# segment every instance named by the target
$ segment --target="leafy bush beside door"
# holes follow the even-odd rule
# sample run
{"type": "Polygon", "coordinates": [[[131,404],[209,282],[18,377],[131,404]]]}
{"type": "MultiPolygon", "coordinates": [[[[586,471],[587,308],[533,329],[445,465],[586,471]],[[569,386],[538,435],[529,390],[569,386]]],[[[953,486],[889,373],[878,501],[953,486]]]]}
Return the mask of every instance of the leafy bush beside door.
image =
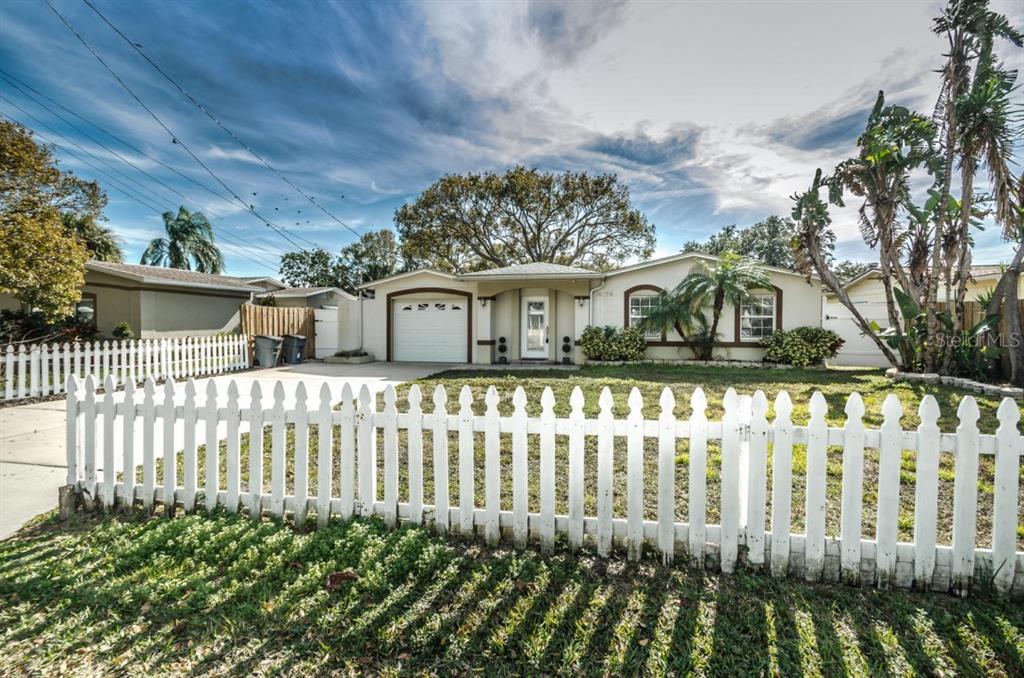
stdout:
{"type": "Polygon", "coordinates": [[[845,342],[835,331],[813,326],[805,326],[787,330],[777,330],[767,337],[761,339],[759,343],[766,348],[765,362],[789,364],[800,367],[823,364],[825,360],[835,356],[845,342]]]}

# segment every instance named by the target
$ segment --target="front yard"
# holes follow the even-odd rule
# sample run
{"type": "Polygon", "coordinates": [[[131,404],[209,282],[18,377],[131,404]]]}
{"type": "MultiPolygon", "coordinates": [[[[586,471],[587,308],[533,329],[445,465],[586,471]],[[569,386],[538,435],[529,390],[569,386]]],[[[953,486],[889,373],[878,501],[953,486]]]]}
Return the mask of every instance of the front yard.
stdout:
{"type": "MultiPolygon", "coordinates": [[[[472,671],[593,675],[687,673],[711,675],[1024,675],[1024,604],[991,595],[984,581],[963,601],[943,595],[807,584],[751,572],[725,576],[659,566],[653,558],[634,564],[557,550],[554,557],[439,538],[418,527],[388,531],[376,519],[296,531],[289,523],[232,516],[219,512],[167,519],[80,516],[65,524],[46,519],[0,545],[0,673],[327,673],[452,673],[472,671]]],[[[470,385],[480,414],[487,385],[497,385],[507,414],[515,386],[527,388],[530,415],[539,413],[542,388],[554,389],[559,417],[568,413],[568,395],[576,385],[585,390],[587,416],[595,416],[599,391],[606,385],[614,392],[616,415],[625,415],[628,391],[636,385],[645,396],[645,415],[655,419],[662,387],[675,391],[678,417],[689,417],[689,396],[697,385],[705,389],[711,420],[721,416],[721,397],[730,385],[745,394],[763,388],[771,401],[784,388],[793,396],[795,423],[805,423],[810,393],[820,389],[829,401],[829,424],[841,426],[846,396],[855,389],[866,399],[868,427],[878,427],[884,395],[896,391],[905,405],[904,429],[917,426],[916,408],[924,393],[936,395],[943,413],[942,430],[954,430],[960,392],[947,387],[890,383],[879,371],[766,370],[639,365],[584,368],[578,371],[447,372],[420,381],[426,411],[432,410],[431,392],[438,383],[449,389],[449,412],[457,409],[458,388],[470,385]]],[[[902,463],[900,539],[911,540],[913,528],[914,455],[906,452],[902,463]]],[[[992,465],[984,456],[979,481],[979,546],[991,543],[992,465]]],[[[838,534],[841,449],[829,450],[827,532],[838,534]]],[[[952,459],[943,459],[940,481],[940,542],[948,543],[951,518],[952,459]]],[[[877,453],[866,453],[864,535],[873,536],[877,453]]],[[[680,440],[677,458],[677,520],[687,519],[687,445],[680,440]]],[[[803,531],[803,449],[794,450],[794,532],[803,531]]],[[[708,522],[718,522],[718,455],[709,449],[708,522]]],[[[558,511],[565,511],[566,441],[556,441],[558,511]]],[[[616,515],[623,515],[624,453],[616,442],[616,515]]],[[[646,513],[654,518],[655,441],[650,440],[646,513]]],[[[593,515],[594,440],[587,440],[587,515],[593,515]]],[[[997,401],[979,397],[982,432],[993,433],[997,401]]],[[[450,446],[450,497],[458,502],[456,436],[450,446]]],[[[424,437],[426,502],[434,496],[428,436],[424,437]]],[[[483,451],[477,443],[477,505],[483,505],[483,451]]],[[[510,468],[503,459],[502,507],[511,506],[510,468]]],[[[242,435],[243,492],[247,489],[248,440],[242,435]]],[[[316,440],[310,440],[310,475],[315,478],[316,440]]],[[[536,510],[536,469],[532,469],[531,510],[536,510]]],[[[400,495],[405,497],[404,443],[400,495]]],[[[269,458],[265,464],[264,492],[269,486],[269,458]]],[[[398,406],[405,410],[403,385],[398,406]]]]}
{"type": "Polygon", "coordinates": [[[389,531],[378,521],[357,521],[301,532],[276,521],[257,522],[219,512],[170,520],[80,516],[65,524],[47,520],[0,545],[0,674],[231,675],[397,675],[487,673],[502,675],[681,675],[691,672],[710,676],[790,675],[973,675],[1018,676],[1024,674],[1024,604],[978,591],[963,600],[944,595],[805,584],[756,574],[702,575],[694,571],[557,553],[554,557],[445,541],[415,527],[389,531]]]}

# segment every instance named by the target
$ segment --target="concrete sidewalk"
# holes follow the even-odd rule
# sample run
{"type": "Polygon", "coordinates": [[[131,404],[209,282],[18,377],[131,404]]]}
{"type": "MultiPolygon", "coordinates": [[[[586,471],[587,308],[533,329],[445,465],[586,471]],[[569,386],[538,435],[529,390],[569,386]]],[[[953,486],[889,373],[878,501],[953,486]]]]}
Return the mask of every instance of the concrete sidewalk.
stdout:
{"type": "MultiPolygon", "coordinates": [[[[56,507],[58,489],[66,480],[65,427],[65,404],[60,400],[0,408],[0,539],[9,537],[34,516],[56,507]]],[[[318,407],[321,384],[328,384],[334,399],[339,398],[343,384],[348,383],[356,394],[365,383],[373,394],[384,390],[388,384],[396,385],[455,367],[451,365],[420,363],[371,363],[359,365],[340,365],[312,362],[301,365],[217,376],[195,381],[197,400],[204,401],[207,381],[214,380],[218,387],[218,403],[226,403],[228,383],[235,381],[239,389],[241,405],[247,406],[253,382],[260,382],[266,408],[271,406],[274,386],[279,380],[285,388],[285,407],[293,406],[297,384],[304,383],[310,408],[318,407]]],[[[184,402],[184,383],[175,384],[175,401],[184,402]]],[[[115,468],[121,470],[121,450],[115,449],[115,468]]],[[[123,393],[115,393],[115,400],[123,399],[123,393]]],[[[180,441],[182,433],[179,429],[174,437],[180,441]]],[[[102,458],[97,458],[98,469],[102,469],[102,458]]],[[[115,445],[120,446],[120,436],[115,436],[115,445]]]]}

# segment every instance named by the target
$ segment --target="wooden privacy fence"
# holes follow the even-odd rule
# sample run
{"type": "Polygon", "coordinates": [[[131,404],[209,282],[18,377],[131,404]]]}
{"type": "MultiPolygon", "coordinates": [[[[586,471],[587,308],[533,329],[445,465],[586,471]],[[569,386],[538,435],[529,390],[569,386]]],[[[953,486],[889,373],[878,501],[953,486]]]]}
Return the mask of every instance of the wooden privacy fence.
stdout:
{"type": "Polygon", "coordinates": [[[610,390],[602,390],[597,417],[585,417],[583,392],[573,390],[569,417],[556,417],[551,389],[542,392],[540,417],[528,416],[524,389],[514,391],[512,416],[499,415],[496,387],[488,388],[485,414],[474,414],[472,392],[464,386],[451,413],[443,386],[433,392],[433,412],[423,412],[419,386],[411,385],[405,411],[398,411],[395,388],[388,386],[379,412],[365,384],[356,398],[348,384],[337,395],[324,383],[317,399],[310,403],[300,381],[286,407],[284,384],[277,382],[268,403],[257,382],[245,398],[233,383],[226,389],[208,381],[204,398],[197,398],[192,385],[146,383],[142,395],[128,387],[118,403],[110,389],[98,400],[90,376],[81,395],[73,383],[67,399],[67,484],[105,506],[162,503],[172,515],[176,506],[243,509],[257,519],[264,511],[302,523],[312,511],[321,526],[332,517],[381,515],[390,527],[401,521],[431,525],[438,533],[480,534],[491,546],[507,535],[520,548],[537,538],[544,553],[553,551],[556,535],[566,535],[571,550],[589,542],[604,557],[618,544],[636,561],[645,548],[655,550],[666,564],[681,555],[698,567],[712,566],[730,573],[740,564],[778,576],[964,591],[972,582],[990,576],[1000,592],[1024,590],[1024,553],[1016,550],[1022,436],[1018,429],[1020,410],[1011,398],[1001,401],[996,435],[979,434],[979,408],[971,395],[960,401],[956,432],[940,432],[938,402],[928,394],[919,405],[921,425],[910,431],[901,429],[902,404],[894,394],[885,399],[881,429],[865,429],[863,400],[856,392],[848,398],[845,426],[828,426],[823,394],[811,397],[809,423],[797,426],[791,419],[793,405],[785,391],[775,399],[775,421],[767,420],[768,402],[761,390],[752,397],[726,392],[722,421],[708,421],[704,392],[695,390],[689,419],[676,418],[673,393],[665,388],[656,421],[643,418],[641,392],[632,389],[627,418],[614,417],[610,390]],[[994,503],[990,548],[976,547],[979,455],[994,455],[994,503]],[[826,535],[826,447],[843,447],[841,529],[838,539],[826,535]],[[902,450],[916,452],[913,543],[897,542],[902,450]],[[942,452],[955,455],[951,546],[937,545],[939,460],[942,452]],[[793,535],[794,445],[806,447],[806,531],[793,535]],[[719,525],[707,524],[709,444],[721,450],[719,525]],[[688,523],[677,520],[677,443],[688,440],[688,523]],[[877,490],[875,539],[862,538],[863,497],[877,490]],[[645,484],[644,438],[656,440],[656,484],[645,484]],[[864,487],[865,449],[878,449],[878,487],[864,487]],[[115,451],[123,453],[123,468],[133,470],[141,462],[141,484],[134,473],[115,474],[115,451]],[[503,510],[502,474],[511,474],[511,510],[503,510]],[[614,512],[613,497],[625,475],[625,512],[614,512]],[[450,494],[449,443],[458,491],[454,503],[450,494]],[[424,474],[432,468],[433,497],[425,496],[424,474]],[[556,494],[567,499],[567,514],[556,514],[556,494]],[[264,447],[269,445],[270,481],[265,486],[264,447]],[[585,513],[585,492],[596,499],[596,512],[585,513]],[[645,519],[645,502],[657,506],[656,520],[645,519]],[[587,439],[596,439],[596,454],[585,455],[587,439]],[[378,488],[378,455],[383,456],[383,481],[378,488]],[[485,501],[475,504],[481,474],[485,501]]]}
{"type": "Polygon", "coordinates": [[[306,336],[304,356],[308,360],[316,357],[316,329],[314,309],[302,307],[274,307],[249,304],[242,304],[241,309],[241,332],[248,337],[250,350],[253,346],[253,336],[258,335],[267,335],[282,336],[286,334],[292,334],[306,336]]]}
{"type": "Polygon", "coordinates": [[[98,383],[109,376],[117,387],[129,381],[139,383],[148,378],[171,379],[218,374],[247,368],[249,364],[243,336],[220,336],[179,337],[155,339],[61,343],[6,346],[2,356],[3,400],[12,400],[64,393],[67,379],[72,376],[82,379],[92,375],[98,383]]]}

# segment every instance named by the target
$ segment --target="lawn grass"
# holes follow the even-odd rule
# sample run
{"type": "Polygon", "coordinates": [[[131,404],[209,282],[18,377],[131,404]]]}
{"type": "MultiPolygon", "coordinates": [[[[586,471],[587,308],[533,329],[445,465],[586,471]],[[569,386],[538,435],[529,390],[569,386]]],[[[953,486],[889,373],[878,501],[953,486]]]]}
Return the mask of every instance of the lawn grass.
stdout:
{"type": "MultiPolygon", "coordinates": [[[[612,391],[616,416],[623,417],[628,413],[627,398],[632,387],[642,390],[646,418],[657,419],[660,390],[669,386],[676,396],[676,415],[682,419],[690,415],[689,396],[698,385],[707,392],[709,419],[721,418],[723,394],[730,385],[747,394],[762,388],[772,402],[780,390],[788,390],[794,402],[793,422],[804,425],[808,418],[807,406],[812,392],[821,390],[829,403],[828,424],[840,427],[845,420],[844,403],[854,389],[863,396],[867,410],[864,420],[868,428],[881,425],[881,403],[889,392],[897,393],[906,408],[902,427],[912,430],[919,422],[915,410],[926,392],[936,397],[944,414],[939,424],[944,432],[956,430],[955,408],[965,392],[940,385],[893,383],[879,370],[769,370],[638,365],[625,367],[592,367],[575,371],[448,371],[417,382],[424,394],[423,411],[433,411],[432,392],[437,385],[444,385],[449,395],[448,412],[458,411],[458,392],[465,383],[474,393],[474,413],[484,413],[484,393],[493,384],[501,396],[500,413],[510,416],[512,394],[519,385],[527,391],[530,416],[540,414],[540,394],[546,386],[555,391],[557,416],[567,416],[569,395],[577,385],[585,392],[587,417],[596,417],[598,394],[606,386],[612,391]]],[[[833,447],[828,450],[826,489],[826,534],[839,536],[842,478],[842,448],[833,447]]],[[[979,468],[977,546],[990,547],[994,469],[992,456],[982,455],[979,468]]],[[[913,541],[916,454],[904,451],[901,468],[899,540],[913,541]]],[[[953,504],[954,462],[952,454],[940,455],[938,542],[951,544],[953,504]]],[[[877,504],[878,450],[867,449],[865,455],[862,537],[873,539],[877,504]]],[[[804,531],[805,447],[797,444],[793,456],[793,533],[804,531]]],[[[657,440],[645,440],[645,519],[657,519],[657,440]]],[[[676,472],[676,520],[689,521],[688,480],[688,441],[677,443],[676,472]]],[[[718,523],[721,455],[717,444],[711,443],[708,450],[708,523],[718,523]]],[[[626,454],[624,440],[616,439],[614,462],[614,514],[625,517],[626,454]]],[[[596,515],[596,439],[588,436],[585,447],[585,515],[596,515]]],[[[556,436],[556,512],[567,513],[567,438],[556,436]]],[[[502,437],[501,500],[503,511],[512,509],[511,439],[506,433],[502,437]]],[[[529,510],[539,512],[539,454],[537,437],[529,437],[529,510]]],[[[449,433],[449,498],[451,505],[459,504],[458,432],[449,433]]],[[[476,434],[474,500],[477,507],[485,505],[483,434],[476,434]]],[[[431,435],[426,431],[424,438],[424,500],[431,504],[435,493],[431,435]]],[[[984,433],[994,433],[998,399],[977,397],[982,416],[979,426],[984,433]]],[[[399,437],[399,497],[407,497],[408,471],[404,430],[399,437]]],[[[310,493],[317,487],[317,428],[310,427],[309,456],[310,493]]],[[[288,426],[286,492],[293,487],[294,428],[288,426]]],[[[270,493],[270,427],[264,431],[264,493],[270,493]]],[[[242,491],[248,491],[248,434],[243,434],[241,447],[242,491]]],[[[383,436],[378,436],[378,497],[383,497],[383,436]]],[[[333,496],[340,496],[339,446],[336,438],[333,496]]],[[[1018,549],[1024,550],[1024,504],[1019,503],[1018,549]]],[[[399,388],[399,409],[405,411],[409,384],[399,388]]],[[[200,446],[198,478],[205,477],[205,453],[200,446]]],[[[769,449],[767,503],[770,507],[772,473],[769,449]]],[[[178,481],[183,482],[183,460],[179,454],[178,481]]],[[[221,478],[226,474],[222,442],[221,478]]],[[[1021,492],[1024,497],[1024,476],[1020,477],[1021,492]]],[[[157,485],[162,484],[162,472],[158,470],[157,485]]],[[[381,395],[376,405],[384,407],[381,395]]]]}
{"type": "Polygon", "coordinates": [[[644,561],[638,564],[561,553],[546,558],[533,551],[492,550],[436,537],[420,527],[387,530],[379,520],[336,522],[323,529],[302,531],[277,521],[256,521],[219,512],[168,519],[79,514],[66,523],[44,518],[0,545],[0,675],[324,675],[446,675],[478,672],[499,675],[678,675],[741,676],[1024,675],[1024,606],[1021,599],[1000,599],[982,589],[964,600],[944,595],[808,584],[756,574],[710,575],[644,561]]]}

